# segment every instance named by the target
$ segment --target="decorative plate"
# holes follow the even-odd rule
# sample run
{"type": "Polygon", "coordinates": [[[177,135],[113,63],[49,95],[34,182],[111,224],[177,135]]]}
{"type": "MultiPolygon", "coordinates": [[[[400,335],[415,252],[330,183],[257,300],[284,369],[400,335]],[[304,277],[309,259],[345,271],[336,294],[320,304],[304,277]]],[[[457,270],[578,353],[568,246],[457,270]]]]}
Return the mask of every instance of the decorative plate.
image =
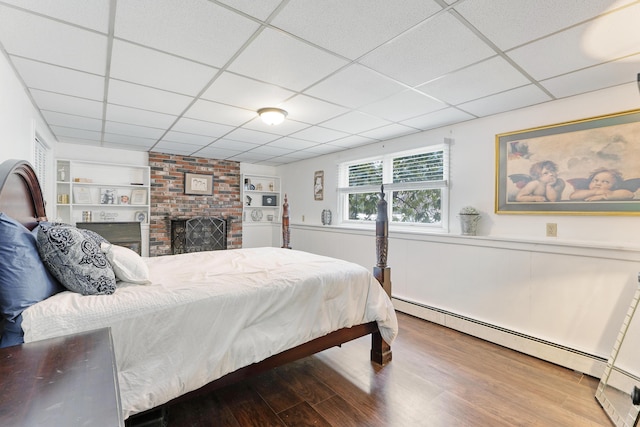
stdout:
{"type": "Polygon", "coordinates": [[[258,209],[255,209],[251,211],[251,217],[253,221],[261,221],[263,217],[263,213],[262,210],[258,209]]]}
{"type": "Polygon", "coordinates": [[[142,223],[147,221],[147,213],[143,211],[139,211],[134,214],[134,216],[135,220],[142,223]]]}

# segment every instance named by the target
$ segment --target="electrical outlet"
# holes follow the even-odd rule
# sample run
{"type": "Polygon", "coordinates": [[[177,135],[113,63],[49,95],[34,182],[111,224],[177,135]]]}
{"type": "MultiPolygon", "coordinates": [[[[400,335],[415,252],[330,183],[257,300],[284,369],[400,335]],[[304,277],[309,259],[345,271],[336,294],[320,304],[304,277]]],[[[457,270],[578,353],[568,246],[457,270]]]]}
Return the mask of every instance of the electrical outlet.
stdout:
{"type": "Polygon", "coordinates": [[[549,237],[557,237],[557,224],[555,223],[547,223],[546,226],[546,236],[549,237]]]}

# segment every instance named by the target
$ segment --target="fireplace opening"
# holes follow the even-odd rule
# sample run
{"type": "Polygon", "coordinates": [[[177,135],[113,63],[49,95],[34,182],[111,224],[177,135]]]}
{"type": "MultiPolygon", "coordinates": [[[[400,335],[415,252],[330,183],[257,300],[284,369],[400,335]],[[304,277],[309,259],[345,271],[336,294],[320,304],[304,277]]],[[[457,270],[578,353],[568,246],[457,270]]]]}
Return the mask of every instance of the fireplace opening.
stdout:
{"type": "Polygon", "coordinates": [[[171,238],[172,253],[176,254],[205,251],[224,250],[227,248],[227,222],[224,218],[212,217],[196,217],[188,219],[171,219],[172,240],[171,238]]]}

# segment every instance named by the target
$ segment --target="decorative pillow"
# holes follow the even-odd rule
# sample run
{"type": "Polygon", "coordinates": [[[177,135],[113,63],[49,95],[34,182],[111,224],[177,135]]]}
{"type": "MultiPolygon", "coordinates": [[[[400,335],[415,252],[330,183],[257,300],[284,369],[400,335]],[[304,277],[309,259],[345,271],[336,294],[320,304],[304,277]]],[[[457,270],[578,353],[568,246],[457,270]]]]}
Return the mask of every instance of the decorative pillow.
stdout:
{"type": "Polygon", "coordinates": [[[115,274],[105,255],[100,251],[100,241],[107,241],[95,233],[67,225],[43,224],[39,226],[40,230],[37,240],[38,251],[42,260],[52,274],[69,290],[85,295],[108,295],[115,293],[115,274]]]}
{"type": "Polygon", "coordinates": [[[0,213],[0,306],[1,314],[4,319],[4,325],[0,347],[23,343],[23,333],[21,327],[21,314],[24,309],[57,293],[64,289],[56,279],[51,275],[42,262],[38,253],[36,242],[37,226],[32,233],[21,224],[3,213],[0,213]]]}
{"type": "Polygon", "coordinates": [[[148,267],[140,255],[131,249],[121,246],[108,243],[101,243],[101,251],[105,254],[113,269],[117,280],[138,284],[150,284],[148,267]]]}

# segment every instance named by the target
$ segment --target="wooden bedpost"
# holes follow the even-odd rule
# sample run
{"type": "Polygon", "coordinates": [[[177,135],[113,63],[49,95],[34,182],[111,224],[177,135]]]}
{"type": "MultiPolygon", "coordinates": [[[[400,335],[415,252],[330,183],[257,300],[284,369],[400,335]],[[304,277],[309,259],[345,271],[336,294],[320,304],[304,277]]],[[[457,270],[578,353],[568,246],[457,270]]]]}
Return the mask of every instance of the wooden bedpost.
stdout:
{"type": "Polygon", "coordinates": [[[291,249],[290,245],[289,214],[289,206],[287,196],[285,193],[284,198],[283,208],[282,223],[282,229],[283,241],[282,248],[291,249]]]}
{"type": "MultiPolygon", "coordinates": [[[[389,297],[391,299],[391,288],[390,269],[387,265],[388,241],[388,227],[387,204],[385,197],[384,188],[382,185],[379,195],[379,200],[377,204],[376,233],[376,247],[377,263],[373,270],[373,274],[389,297]]],[[[382,338],[380,332],[375,332],[372,336],[371,360],[379,364],[383,365],[391,361],[392,357],[392,353],[390,347],[382,338]]]]}

